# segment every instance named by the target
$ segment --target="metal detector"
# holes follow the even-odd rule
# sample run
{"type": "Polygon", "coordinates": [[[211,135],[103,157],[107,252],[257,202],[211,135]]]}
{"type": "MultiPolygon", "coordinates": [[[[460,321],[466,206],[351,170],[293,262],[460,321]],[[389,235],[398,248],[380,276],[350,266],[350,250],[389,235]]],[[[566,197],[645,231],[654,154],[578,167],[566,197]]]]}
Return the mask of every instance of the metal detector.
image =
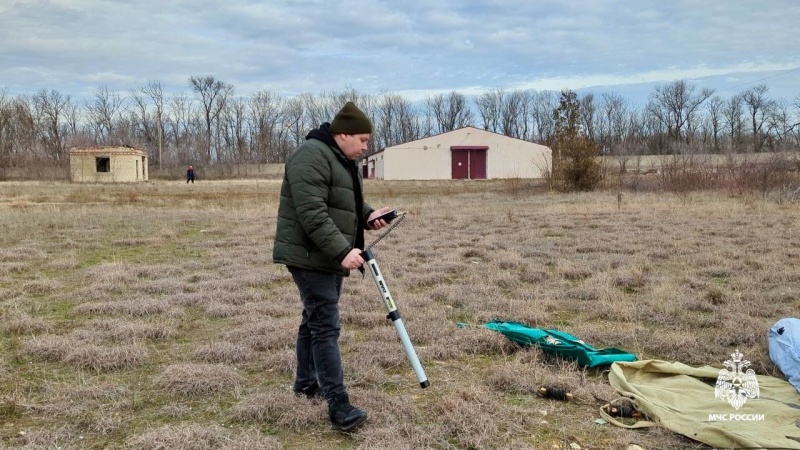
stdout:
{"type": "Polygon", "coordinates": [[[427,388],[430,384],[409,337],[407,333],[402,319],[381,272],[371,248],[391,231],[391,230],[405,217],[404,213],[387,231],[366,248],[361,254],[361,256],[369,267],[369,271],[374,279],[388,313],[387,318],[392,320],[407,355],[420,384],[421,388],[427,388]]]}

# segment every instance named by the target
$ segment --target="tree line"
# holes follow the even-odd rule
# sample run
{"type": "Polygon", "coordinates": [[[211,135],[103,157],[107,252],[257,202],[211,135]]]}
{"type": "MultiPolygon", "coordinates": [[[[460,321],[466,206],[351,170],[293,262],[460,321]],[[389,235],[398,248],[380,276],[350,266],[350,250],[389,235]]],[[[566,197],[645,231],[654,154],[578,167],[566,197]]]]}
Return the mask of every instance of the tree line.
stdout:
{"type": "Polygon", "coordinates": [[[556,136],[559,102],[565,92],[575,99],[575,131],[590,140],[602,155],[729,153],[800,150],[800,94],[792,100],[770,98],[767,85],[757,85],[726,98],[712,91],[682,80],[656,86],[642,107],[613,92],[576,94],[572,92],[492,89],[472,98],[456,91],[429,96],[418,103],[396,93],[365,94],[355,89],[285,97],[266,90],[247,96],[237,96],[233,85],[209,76],[190,76],[186,92],[166,93],[162,83],[156,80],[124,93],[102,85],[89,98],[80,100],[52,89],[42,89],[35,93],[11,96],[6,89],[0,89],[0,168],[40,165],[68,167],[69,148],[99,145],[129,145],[144,149],[150,157],[151,174],[189,164],[200,165],[255,163],[281,163],[301,143],[309,130],[332,118],[345,101],[352,100],[371,117],[375,128],[370,144],[370,154],[390,146],[468,126],[546,145],[556,136]]]}

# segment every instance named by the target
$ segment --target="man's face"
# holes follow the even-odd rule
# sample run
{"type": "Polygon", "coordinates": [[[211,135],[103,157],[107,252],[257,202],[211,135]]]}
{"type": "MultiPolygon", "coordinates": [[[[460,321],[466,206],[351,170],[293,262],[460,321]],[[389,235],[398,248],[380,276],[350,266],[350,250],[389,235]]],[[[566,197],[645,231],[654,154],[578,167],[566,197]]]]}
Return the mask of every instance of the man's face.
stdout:
{"type": "Polygon", "coordinates": [[[339,146],[347,158],[351,160],[357,160],[367,151],[367,144],[371,134],[358,134],[352,135],[344,134],[336,135],[336,140],[339,146]]]}

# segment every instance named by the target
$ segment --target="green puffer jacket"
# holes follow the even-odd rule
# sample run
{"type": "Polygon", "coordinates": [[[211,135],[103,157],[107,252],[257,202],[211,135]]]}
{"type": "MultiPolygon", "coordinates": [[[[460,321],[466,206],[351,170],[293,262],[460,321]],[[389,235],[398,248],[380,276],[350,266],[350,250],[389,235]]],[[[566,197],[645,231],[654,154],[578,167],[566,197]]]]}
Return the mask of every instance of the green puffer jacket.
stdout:
{"type": "MultiPolygon", "coordinates": [[[[339,149],[316,139],[309,139],[287,158],[280,197],[275,240],[273,250],[273,262],[306,269],[319,270],[349,276],[349,271],[341,266],[341,261],[356,244],[358,225],[356,192],[363,193],[361,174],[356,175],[359,185],[355,187],[351,167],[357,171],[356,163],[347,159],[339,149]]],[[[364,224],[374,209],[364,201],[361,213],[364,224]]]]}

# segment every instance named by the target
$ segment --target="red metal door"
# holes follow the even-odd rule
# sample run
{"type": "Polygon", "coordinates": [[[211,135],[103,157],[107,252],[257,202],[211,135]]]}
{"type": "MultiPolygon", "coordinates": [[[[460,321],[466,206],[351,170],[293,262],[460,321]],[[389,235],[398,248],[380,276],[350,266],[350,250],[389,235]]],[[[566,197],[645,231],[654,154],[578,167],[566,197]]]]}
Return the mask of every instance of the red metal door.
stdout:
{"type": "Polygon", "coordinates": [[[486,165],[487,154],[486,150],[472,150],[468,152],[470,156],[469,159],[469,169],[470,179],[486,179],[487,174],[486,165]]]}
{"type": "Polygon", "coordinates": [[[450,146],[451,153],[452,179],[486,179],[487,175],[487,154],[488,146],[477,146],[472,145],[468,146],[450,146]]]}
{"type": "Polygon", "coordinates": [[[451,154],[452,179],[468,179],[470,174],[469,169],[469,152],[463,151],[453,151],[451,154]]]}

